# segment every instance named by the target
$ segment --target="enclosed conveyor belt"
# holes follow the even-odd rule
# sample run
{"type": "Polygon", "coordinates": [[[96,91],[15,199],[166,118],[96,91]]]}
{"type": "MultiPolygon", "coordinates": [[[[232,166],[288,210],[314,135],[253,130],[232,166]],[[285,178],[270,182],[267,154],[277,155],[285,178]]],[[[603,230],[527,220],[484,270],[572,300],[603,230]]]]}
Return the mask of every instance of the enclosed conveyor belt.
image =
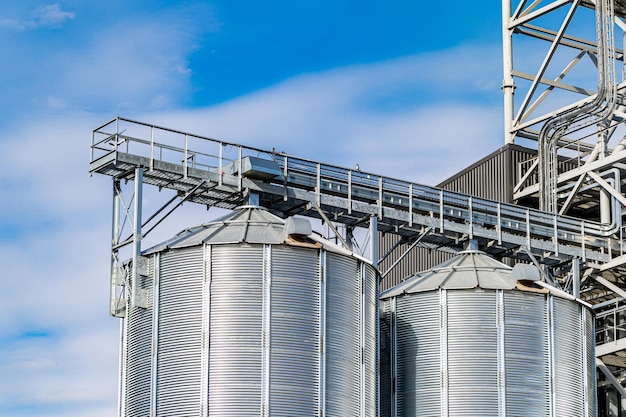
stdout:
{"type": "Polygon", "coordinates": [[[511,251],[521,248],[557,261],[574,257],[597,263],[609,262],[623,254],[617,228],[596,223],[468,196],[410,182],[290,156],[273,150],[269,151],[230,143],[121,118],[117,118],[93,131],[91,149],[90,172],[108,175],[118,179],[134,179],[138,168],[142,169],[142,182],[184,194],[187,200],[209,206],[232,208],[247,202],[251,194],[258,195],[260,204],[284,216],[296,214],[319,217],[322,210],[333,221],[351,226],[360,225],[376,215],[378,230],[414,239],[428,226],[432,232],[419,243],[440,248],[461,239],[481,239],[493,247],[511,251]]]}

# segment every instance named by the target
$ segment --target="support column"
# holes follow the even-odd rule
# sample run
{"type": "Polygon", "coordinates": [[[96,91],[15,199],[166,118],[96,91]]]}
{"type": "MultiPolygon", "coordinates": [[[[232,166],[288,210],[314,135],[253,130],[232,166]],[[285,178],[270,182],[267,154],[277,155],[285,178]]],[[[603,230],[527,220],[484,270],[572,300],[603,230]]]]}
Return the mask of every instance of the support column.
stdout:
{"type": "Polygon", "coordinates": [[[137,297],[139,285],[140,268],[141,244],[142,219],[141,215],[142,209],[143,168],[139,167],[135,171],[135,191],[134,200],[133,223],[133,248],[132,257],[133,261],[131,279],[131,305],[135,305],[137,302],[137,297]]]}
{"type": "Polygon", "coordinates": [[[580,270],[580,258],[572,258],[572,295],[576,298],[580,298],[580,287],[581,283],[580,270]]]}
{"type": "Polygon", "coordinates": [[[370,236],[370,259],[374,267],[378,269],[378,229],[377,224],[378,226],[378,220],[377,216],[371,216],[370,221],[370,226],[369,230],[370,236]]]}

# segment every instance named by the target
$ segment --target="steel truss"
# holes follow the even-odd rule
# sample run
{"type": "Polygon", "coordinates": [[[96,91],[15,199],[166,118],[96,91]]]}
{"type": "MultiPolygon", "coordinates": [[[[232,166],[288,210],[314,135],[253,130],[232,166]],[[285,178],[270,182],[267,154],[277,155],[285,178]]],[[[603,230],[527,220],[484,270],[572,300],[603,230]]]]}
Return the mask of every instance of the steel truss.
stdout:
{"type": "MultiPolygon", "coordinates": [[[[502,0],[504,86],[504,122],[506,143],[526,142],[537,149],[537,156],[518,166],[518,181],[514,189],[514,200],[533,201],[545,211],[591,219],[619,230],[616,236],[622,241],[626,182],[626,74],[623,45],[626,38],[626,0],[556,0],[552,1],[502,0]]],[[[621,394],[625,392],[615,375],[626,375],[626,333],[615,331],[615,318],[623,316],[624,272],[620,265],[622,257],[587,270],[583,261],[582,273],[572,274],[565,284],[574,293],[580,281],[582,297],[591,302],[598,313],[598,368],[621,394]]]]}

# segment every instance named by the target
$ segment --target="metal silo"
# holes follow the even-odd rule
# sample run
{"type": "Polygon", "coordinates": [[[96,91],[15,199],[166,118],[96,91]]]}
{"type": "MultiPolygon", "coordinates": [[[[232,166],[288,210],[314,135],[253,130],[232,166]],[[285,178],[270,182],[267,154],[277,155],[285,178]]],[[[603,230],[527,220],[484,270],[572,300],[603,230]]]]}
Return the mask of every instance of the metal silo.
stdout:
{"type": "Polygon", "coordinates": [[[518,416],[595,417],[595,368],[592,314],[587,304],[539,280],[538,270],[528,265],[518,265],[513,269],[478,251],[470,250],[430,270],[412,277],[381,294],[381,416],[464,416],[518,416]]]}
{"type": "Polygon", "coordinates": [[[377,277],[375,269],[369,262],[314,234],[307,220],[290,218],[285,221],[258,207],[246,206],[214,222],[185,230],[170,240],[145,252],[142,258],[146,265],[137,293],[146,300],[141,304],[130,307],[125,320],[125,335],[123,339],[122,386],[123,415],[128,416],[332,416],[375,416],[377,405],[376,385],[377,277]]]}

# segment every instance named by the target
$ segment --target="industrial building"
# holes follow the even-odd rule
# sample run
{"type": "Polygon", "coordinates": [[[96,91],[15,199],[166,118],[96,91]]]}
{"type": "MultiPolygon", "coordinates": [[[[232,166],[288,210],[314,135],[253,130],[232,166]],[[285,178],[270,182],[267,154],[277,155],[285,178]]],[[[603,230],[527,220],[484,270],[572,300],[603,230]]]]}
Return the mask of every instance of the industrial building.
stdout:
{"type": "Polygon", "coordinates": [[[90,172],[113,177],[110,314],[122,319],[119,397],[119,416],[250,416],[626,416],[626,315],[624,220],[626,168],[626,90],[623,48],[618,47],[626,32],[626,4],[620,0],[502,1],[504,127],[504,146],[435,187],[210,138],[119,117],[92,131],[90,172]],[[142,240],[183,202],[234,210],[231,214],[199,226],[193,225],[154,248],[142,248],[142,240]],[[158,187],[164,203],[152,213],[144,213],[143,186],[158,187]],[[367,230],[367,254],[357,251],[355,230],[367,230]],[[313,231],[309,219],[323,222],[331,233],[325,237],[313,231]]]}

